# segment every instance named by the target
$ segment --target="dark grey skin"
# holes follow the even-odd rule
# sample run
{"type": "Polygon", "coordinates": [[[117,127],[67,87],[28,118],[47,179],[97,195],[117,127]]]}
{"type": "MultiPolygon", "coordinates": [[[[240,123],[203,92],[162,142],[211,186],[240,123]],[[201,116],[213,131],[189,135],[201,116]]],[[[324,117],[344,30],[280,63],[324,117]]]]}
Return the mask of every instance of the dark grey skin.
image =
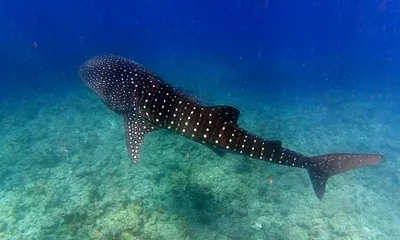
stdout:
{"type": "Polygon", "coordinates": [[[110,109],[124,116],[128,151],[133,163],[140,163],[140,152],[145,134],[158,129],[168,129],[209,147],[221,156],[228,152],[244,155],[256,159],[288,166],[307,169],[317,197],[322,201],[325,191],[326,181],[333,175],[366,166],[378,164],[384,162],[384,157],[376,154],[365,154],[339,153],[308,157],[294,151],[282,147],[282,142],[278,140],[265,140],[239,127],[237,123],[240,113],[239,109],[229,106],[221,106],[207,107],[202,105],[162,80],[155,74],[148,69],[133,61],[122,57],[111,55],[101,55],[88,60],[79,68],[79,75],[83,82],[97,94],[110,109]]]}

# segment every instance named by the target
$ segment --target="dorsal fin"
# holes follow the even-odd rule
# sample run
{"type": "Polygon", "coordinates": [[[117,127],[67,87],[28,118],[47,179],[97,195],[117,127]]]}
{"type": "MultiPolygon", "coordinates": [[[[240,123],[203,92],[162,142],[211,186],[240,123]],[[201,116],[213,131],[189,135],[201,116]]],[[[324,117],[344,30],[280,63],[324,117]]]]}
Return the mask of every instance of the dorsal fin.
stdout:
{"type": "Polygon", "coordinates": [[[213,107],[208,107],[208,109],[215,113],[218,116],[228,122],[235,124],[237,124],[238,119],[240,115],[240,111],[236,108],[229,106],[215,106],[213,107]]]}

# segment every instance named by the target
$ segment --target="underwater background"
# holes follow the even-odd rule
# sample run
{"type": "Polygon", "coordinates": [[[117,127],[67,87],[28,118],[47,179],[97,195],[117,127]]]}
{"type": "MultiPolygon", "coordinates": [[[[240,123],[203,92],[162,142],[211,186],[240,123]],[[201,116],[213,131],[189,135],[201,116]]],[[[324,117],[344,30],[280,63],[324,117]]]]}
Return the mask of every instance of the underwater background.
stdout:
{"type": "Polygon", "coordinates": [[[65,1],[1,0],[0,8],[0,239],[219,239],[383,239],[400,239],[400,21],[400,2],[388,0],[291,1],[287,0],[181,1],[137,0],[113,1],[75,0],[65,1]],[[127,57],[145,65],[171,84],[199,98],[208,105],[231,105],[241,110],[240,126],[267,139],[280,139],[286,147],[308,155],[318,155],[331,152],[355,152],[384,154],[386,159],[385,163],[334,176],[328,183],[325,198],[320,202],[315,195],[306,171],[267,163],[232,154],[220,157],[206,147],[166,131],[149,134],[146,138],[139,165],[133,165],[127,153],[122,118],[108,109],[78,78],[77,69],[86,59],[102,53],[112,53],[127,57]]]}

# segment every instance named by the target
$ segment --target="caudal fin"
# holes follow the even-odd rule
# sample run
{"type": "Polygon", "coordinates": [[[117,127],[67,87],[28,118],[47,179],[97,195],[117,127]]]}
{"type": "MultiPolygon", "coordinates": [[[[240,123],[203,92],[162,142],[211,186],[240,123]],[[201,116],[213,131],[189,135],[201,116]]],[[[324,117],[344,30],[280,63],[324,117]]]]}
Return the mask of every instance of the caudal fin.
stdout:
{"type": "Polygon", "coordinates": [[[326,182],[331,176],[351,170],[371,165],[375,165],[384,162],[384,157],[380,155],[370,154],[350,154],[343,153],[339,154],[330,154],[311,157],[311,163],[308,169],[309,176],[313,186],[315,193],[321,201],[325,192],[326,182]]]}

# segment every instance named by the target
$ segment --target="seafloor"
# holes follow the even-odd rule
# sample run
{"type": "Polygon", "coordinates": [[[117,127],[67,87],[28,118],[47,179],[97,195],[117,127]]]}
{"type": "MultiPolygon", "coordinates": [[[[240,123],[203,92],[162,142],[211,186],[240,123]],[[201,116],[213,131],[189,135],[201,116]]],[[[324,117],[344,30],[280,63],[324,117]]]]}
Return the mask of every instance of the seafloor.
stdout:
{"type": "Polygon", "coordinates": [[[122,118],[110,111],[87,89],[74,90],[63,96],[42,94],[15,99],[3,99],[0,104],[0,239],[223,239],[364,239],[400,239],[400,172],[399,167],[400,140],[399,136],[400,104],[384,94],[349,92],[326,92],[308,96],[285,94],[258,96],[246,91],[231,91],[218,87],[203,92],[203,98],[210,97],[213,104],[230,104],[242,110],[240,124],[247,129],[266,138],[281,139],[287,147],[309,155],[349,151],[386,154],[387,160],[382,165],[361,169],[334,177],[328,182],[326,195],[322,202],[315,197],[306,170],[275,165],[230,154],[221,158],[209,149],[182,137],[163,131],[152,133],[146,138],[139,165],[132,165],[126,151],[122,118]]]}

